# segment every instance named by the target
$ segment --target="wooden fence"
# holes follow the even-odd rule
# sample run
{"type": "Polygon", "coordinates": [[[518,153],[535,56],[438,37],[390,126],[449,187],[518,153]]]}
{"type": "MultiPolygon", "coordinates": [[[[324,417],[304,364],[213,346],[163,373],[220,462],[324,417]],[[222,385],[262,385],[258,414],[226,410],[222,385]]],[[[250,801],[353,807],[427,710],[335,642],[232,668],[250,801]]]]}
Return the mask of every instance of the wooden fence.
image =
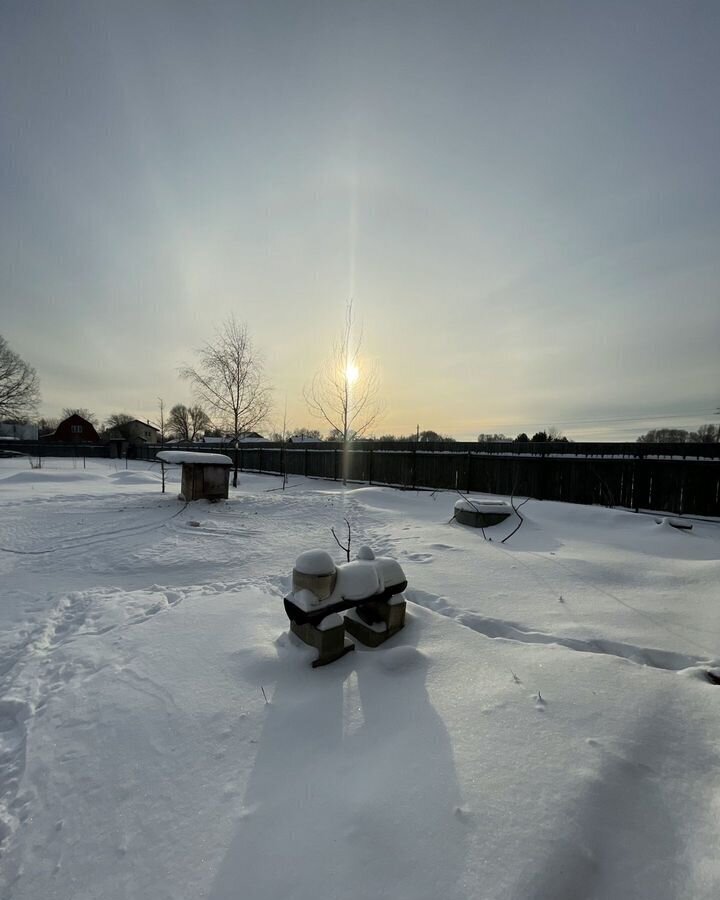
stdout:
{"type": "MultiPolygon", "coordinates": [[[[354,443],[345,454],[340,444],[319,443],[295,445],[257,444],[221,450],[236,458],[240,469],[276,474],[286,474],[396,486],[403,488],[425,488],[534,497],[540,499],[720,517],[720,465],[718,444],[525,444],[522,451],[500,451],[497,444],[445,444],[434,450],[431,445],[354,443]]],[[[14,441],[0,444],[4,448],[41,456],[110,456],[111,449],[102,445],[49,445],[14,441]]],[[[153,460],[161,447],[148,445],[132,449],[138,459],[153,460]]],[[[197,450],[218,451],[215,447],[193,447],[197,450]]]]}
{"type": "Polygon", "coordinates": [[[345,456],[340,448],[323,449],[264,446],[240,448],[237,452],[239,465],[243,470],[281,474],[285,473],[340,480],[345,476],[349,481],[391,485],[406,488],[427,488],[534,497],[540,499],[720,517],[720,463],[714,460],[645,458],[619,458],[541,455],[537,456],[505,456],[472,452],[430,452],[416,449],[380,450],[370,447],[349,450],[345,456]]]}

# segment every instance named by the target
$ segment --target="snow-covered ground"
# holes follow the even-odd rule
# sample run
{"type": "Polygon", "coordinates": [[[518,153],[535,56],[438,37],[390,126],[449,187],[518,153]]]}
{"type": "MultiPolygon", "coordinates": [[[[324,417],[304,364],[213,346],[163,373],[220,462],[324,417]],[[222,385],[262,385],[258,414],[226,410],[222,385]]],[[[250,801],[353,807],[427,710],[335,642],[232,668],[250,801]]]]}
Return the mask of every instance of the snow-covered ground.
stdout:
{"type": "Polygon", "coordinates": [[[531,500],[521,509],[527,521],[506,545],[499,542],[518,523],[514,516],[482,533],[450,521],[457,496],[294,479],[284,492],[277,478],[245,475],[227,503],[178,502],[176,471],[165,496],[152,465],[56,459],[35,471],[24,460],[0,460],[0,898],[16,900],[178,900],[322,900],[397,900],[709,898],[720,896],[720,691],[704,674],[720,657],[720,523],[695,521],[692,531],[679,531],[652,516],[531,500]],[[338,554],[329,527],[341,534],[346,516],[352,524],[354,550],[364,543],[401,561],[409,581],[408,627],[377,651],[361,648],[324,669],[310,669],[312,651],[290,640],[281,601],[295,557],[314,546],[338,554]]]}

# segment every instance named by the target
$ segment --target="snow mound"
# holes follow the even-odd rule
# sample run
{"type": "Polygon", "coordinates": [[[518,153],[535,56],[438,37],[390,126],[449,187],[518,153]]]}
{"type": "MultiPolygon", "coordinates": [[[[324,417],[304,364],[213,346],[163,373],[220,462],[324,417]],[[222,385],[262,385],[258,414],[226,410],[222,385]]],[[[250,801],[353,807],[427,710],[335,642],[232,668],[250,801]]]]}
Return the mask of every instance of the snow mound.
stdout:
{"type": "Polygon", "coordinates": [[[102,475],[84,471],[66,470],[68,471],[50,471],[39,469],[35,469],[27,472],[19,472],[5,477],[1,480],[5,483],[29,483],[33,484],[42,483],[71,483],[81,481],[97,481],[103,479],[102,475]]]}
{"type": "Polygon", "coordinates": [[[380,665],[387,671],[405,671],[415,669],[428,663],[428,657],[414,647],[408,646],[399,646],[401,647],[385,648],[379,656],[380,665]]]}
{"type": "Polygon", "coordinates": [[[158,476],[151,473],[127,471],[113,473],[109,476],[117,483],[124,484],[157,484],[159,480],[158,476]]]}

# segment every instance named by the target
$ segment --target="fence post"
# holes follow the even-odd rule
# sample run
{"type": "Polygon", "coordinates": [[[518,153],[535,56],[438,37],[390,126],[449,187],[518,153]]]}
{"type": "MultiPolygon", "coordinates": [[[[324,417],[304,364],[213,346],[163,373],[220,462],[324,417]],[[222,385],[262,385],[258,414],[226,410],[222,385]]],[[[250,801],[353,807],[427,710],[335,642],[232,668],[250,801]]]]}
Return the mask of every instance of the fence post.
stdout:
{"type": "Polygon", "coordinates": [[[338,452],[337,448],[334,448],[333,453],[334,454],[333,459],[333,480],[337,482],[338,474],[338,452]]]}
{"type": "Polygon", "coordinates": [[[263,461],[263,455],[262,457],[263,451],[261,446],[259,449],[259,471],[262,475],[263,469],[262,463],[263,461]]]}
{"type": "Polygon", "coordinates": [[[368,481],[371,486],[373,477],[373,449],[369,448],[368,474],[368,481]]]}
{"type": "Polygon", "coordinates": [[[466,492],[468,495],[471,491],[471,464],[472,458],[470,449],[467,453],[467,487],[466,492]]]}
{"type": "Polygon", "coordinates": [[[545,466],[546,456],[544,451],[540,454],[539,465],[538,492],[538,500],[545,500],[546,487],[545,483],[546,479],[546,471],[545,466]]]}
{"type": "Polygon", "coordinates": [[[417,447],[413,445],[412,458],[412,477],[411,486],[413,489],[416,487],[417,469],[417,447]]]}
{"type": "Polygon", "coordinates": [[[304,476],[307,477],[308,473],[308,448],[306,447],[304,451],[304,476]]]}

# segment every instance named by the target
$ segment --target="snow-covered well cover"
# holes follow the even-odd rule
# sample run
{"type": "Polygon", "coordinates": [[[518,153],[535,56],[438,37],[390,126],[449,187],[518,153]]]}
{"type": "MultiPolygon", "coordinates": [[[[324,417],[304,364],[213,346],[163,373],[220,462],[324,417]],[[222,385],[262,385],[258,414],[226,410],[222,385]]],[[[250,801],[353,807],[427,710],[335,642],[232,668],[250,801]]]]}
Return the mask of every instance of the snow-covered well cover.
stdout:
{"type": "Polygon", "coordinates": [[[457,500],[454,505],[454,510],[473,511],[485,514],[511,513],[512,509],[511,505],[505,501],[471,498],[463,498],[457,500]]]}
{"type": "Polygon", "coordinates": [[[718,751],[720,744],[720,688],[705,680],[705,668],[720,666],[720,524],[698,520],[690,533],[657,525],[653,517],[602,508],[530,501],[523,506],[524,526],[504,545],[447,523],[450,497],[298,479],[283,493],[274,477],[247,474],[228,503],[189,513],[172,493],[159,493],[160,473],[146,462],[128,461],[137,481],[127,480],[123,461],[43,459],[43,469],[31,470],[26,460],[0,460],[0,896],[9,900],[280,900],[391,898],[395,900],[639,900],[715,900],[720,894],[718,751]],[[407,626],[380,649],[357,650],[322,670],[309,667],[317,652],[290,639],[282,603],[292,562],[306,547],[328,545],[330,524],[338,530],[347,516],[356,542],[398,559],[409,580],[407,626]]]}
{"type": "Polygon", "coordinates": [[[156,454],[157,459],[167,463],[178,464],[184,464],[232,465],[232,459],[226,455],[210,452],[199,452],[174,450],[172,451],[161,451],[156,454]]]}

